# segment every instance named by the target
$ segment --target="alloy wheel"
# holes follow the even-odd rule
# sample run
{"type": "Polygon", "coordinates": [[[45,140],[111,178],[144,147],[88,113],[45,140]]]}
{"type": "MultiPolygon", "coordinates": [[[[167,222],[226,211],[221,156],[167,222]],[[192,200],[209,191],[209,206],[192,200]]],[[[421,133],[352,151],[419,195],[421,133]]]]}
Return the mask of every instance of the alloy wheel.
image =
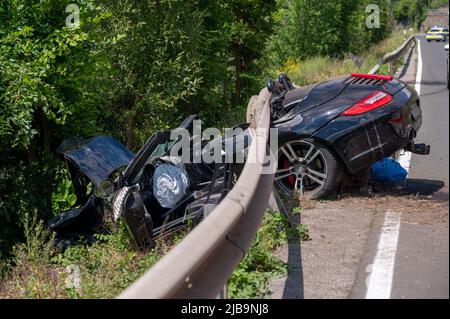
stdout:
{"type": "Polygon", "coordinates": [[[275,181],[278,187],[288,194],[297,193],[302,196],[313,196],[319,192],[324,186],[328,176],[328,167],[322,150],[312,143],[304,140],[299,140],[286,143],[279,149],[278,156],[278,168],[275,177],[275,181]]]}

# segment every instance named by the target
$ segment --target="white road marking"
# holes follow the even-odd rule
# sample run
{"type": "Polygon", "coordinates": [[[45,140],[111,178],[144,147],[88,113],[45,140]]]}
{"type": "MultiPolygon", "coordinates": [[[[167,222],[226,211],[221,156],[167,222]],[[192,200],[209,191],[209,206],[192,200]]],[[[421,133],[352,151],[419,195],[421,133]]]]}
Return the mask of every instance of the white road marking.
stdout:
{"type": "MultiPolygon", "coordinates": [[[[418,55],[417,68],[415,84],[415,89],[417,92],[420,97],[421,88],[422,72],[423,67],[421,51],[421,43],[419,39],[417,39],[417,45],[418,55]]],[[[398,160],[401,166],[409,173],[411,158],[412,155],[411,152],[405,151],[403,151],[398,160]]]]}
{"type": "Polygon", "coordinates": [[[415,85],[415,89],[417,92],[420,97],[421,86],[422,74],[422,70],[423,66],[421,52],[421,43],[419,39],[417,39],[418,56],[417,67],[416,78],[415,85]]]}
{"type": "Polygon", "coordinates": [[[400,213],[394,212],[386,212],[385,217],[378,244],[376,253],[372,267],[372,271],[367,281],[367,286],[366,299],[389,299],[391,294],[392,283],[395,263],[395,259],[400,228],[400,213]]]}
{"type": "Polygon", "coordinates": [[[409,175],[410,164],[412,153],[408,151],[402,151],[399,157],[398,161],[400,164],[407,172],[409,175]]]}

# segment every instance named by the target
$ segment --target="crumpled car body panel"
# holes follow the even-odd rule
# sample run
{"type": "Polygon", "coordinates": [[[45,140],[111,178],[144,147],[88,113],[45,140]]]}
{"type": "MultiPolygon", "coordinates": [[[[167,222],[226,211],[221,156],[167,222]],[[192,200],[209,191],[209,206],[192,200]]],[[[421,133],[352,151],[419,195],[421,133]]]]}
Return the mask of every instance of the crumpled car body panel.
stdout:
{"type": "Polygon", "coordinates": [[[101,182],[105,180],[117,169],[124,166],[128,166],[135,156],[134,154],[118,141],[112,137],[108,136],[98,136],[87,139],[74,139],[66,140],[58,147],[57,152],[61,154],[64,158],[68,160],[92,182],[96,187],[101,182]]]}
{"type": "MultiPolygon", "coordinates": [[[[203,163],[182,163],[169,156],[170,150],[174,143],[170,138],[170,132],[156,132],[147,141],[140,151],[135,155],[113,137],[100,136],[84,140],[80,139],[64,141],[57,151],[67,160],[78,199],[82,198],[73,209],[57,216],[49,221],[49,227],[56,232],[57,246],[64,247],[76,243],[75,238],[85,237],[92,238],[97,233],[107,232],[107,227],[103,227],[106,220],[111,220],[116,223],[121,217],[128,227],[138,249],[146,249],[153,246],[153,239],[157,236],[166,234],[183,226],[188,219],[197,222],[204,218],[213,207],[218,204],[231,188],[233,170],[231,164],[217,163],[209,164],[203,163]],[[155,172],[160,168],[169,168],[172,164],[174,169],[168,169],[169,174],[178,174],[183,171],[183,178],[188,180],[181,194],[168,194],[177,199],[166,205],[155,188],[158,176],[155,172]],[[105,193],[95,191],[103,188],[103,181],[112,183],[111,192],[105,193]],[[88,181],[92,182],[95,190],[88,194],[86,185],[88,181]],[[112,180],[112,173],[118,177],[112,180]],[[80,173],[88,179],[80,178],[80,173]]],[[[182,123],[181,127],[189,129],[197,116],[191,116],[182,123]]],[[[169,176],[171,181],[179,181],[181,176],[169,176]]],[[[172,186],[161,189],[161,193],[172,191],[172,186]]],[[[233,147],[235,152],[243,150],[233,147]]],[[[224,138],[223,147],[228,142],[224,138]]]]}

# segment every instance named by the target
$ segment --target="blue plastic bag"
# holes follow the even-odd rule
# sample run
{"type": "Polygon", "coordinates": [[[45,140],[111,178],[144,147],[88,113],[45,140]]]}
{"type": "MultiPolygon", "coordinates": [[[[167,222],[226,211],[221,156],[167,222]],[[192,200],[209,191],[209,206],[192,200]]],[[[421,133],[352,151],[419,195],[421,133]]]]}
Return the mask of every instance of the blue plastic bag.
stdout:
{"type": "Polygon", "coordinates": [[[392,157],[387,157],[382,159],[371,166],[371,181],[382,182],[402,181],[406,179],[408,172],[396,161],[392,157]]]}

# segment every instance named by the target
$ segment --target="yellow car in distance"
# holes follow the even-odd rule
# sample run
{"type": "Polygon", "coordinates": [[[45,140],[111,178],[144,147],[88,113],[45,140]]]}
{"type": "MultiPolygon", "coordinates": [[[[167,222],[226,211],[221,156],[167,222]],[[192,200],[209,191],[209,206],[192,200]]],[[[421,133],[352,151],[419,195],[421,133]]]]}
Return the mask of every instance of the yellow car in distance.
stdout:
{"type": "Polygon", "coordinates": [[[446,41],[449,33],[448,32],[448,28],[440,27],[433,27],[428,31],[426,35],[426,39],[428,42],[433,41],[446,41]]]}

